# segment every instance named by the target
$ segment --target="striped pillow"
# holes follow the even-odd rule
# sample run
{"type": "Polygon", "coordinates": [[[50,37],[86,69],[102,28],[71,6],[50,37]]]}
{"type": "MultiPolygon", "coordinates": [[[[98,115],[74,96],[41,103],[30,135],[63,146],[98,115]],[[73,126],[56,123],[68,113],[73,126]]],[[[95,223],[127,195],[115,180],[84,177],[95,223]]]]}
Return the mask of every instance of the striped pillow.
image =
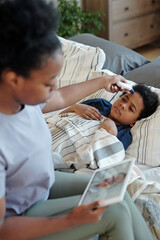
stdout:
{"type": "MultiPolygon", "coordinates": [[[[132,127],[131,131],[132,137],[132,143],[128,148],[126,151],[126,156],[131,156],[135,158],[137,162],[146,165],[154,167],[160,166],[160,149],[159,145],[160,133],[160,105],[159,105],[155,113],[148,117],[136,122],[136,124],[132,127]]],[[[151,86],[151,90],[156,92],[159,96],[160,98],[160,89],[152,87],[151,86]]]]}
{"type": "MultiPolygon", "coordinates": [[[[135,160],[139,163],[150,166],[155,167],[160,166],[160,148],[159,144],[160,134],[160,106],[159,106],[156,112],[149,117],[141,120],[137,122],[133,128],[131,129],[131,133],[133,137],[132,143],[128,148],[126,151],[126,155],[128,156],[132,156],[137,159],[135,160]]],[[[159,91],[159,97],[160,95],[160,89],[159,91]]]]}
{"type": "Polygon", "coordinates": [[[57,78],[57,79],[59,83],[59,87],[61,87],[72,84],[80,82],[86,81],[92,78],[92,72],[101,70],[104,64],[105,60],[105,54],[102,49],[101,49],[97,47],[96,48],[85,45],[69,40],[59,37],[62,47],[64,54],[64,63],[62,68],[57,78]]]}

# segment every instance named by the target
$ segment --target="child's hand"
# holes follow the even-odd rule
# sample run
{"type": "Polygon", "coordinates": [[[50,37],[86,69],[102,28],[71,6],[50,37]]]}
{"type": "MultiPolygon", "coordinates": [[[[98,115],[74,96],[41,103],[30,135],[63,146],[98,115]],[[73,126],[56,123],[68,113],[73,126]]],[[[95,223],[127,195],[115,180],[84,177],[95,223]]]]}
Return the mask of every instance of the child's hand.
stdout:
{"type": "Polygon", "coordinates": [[[114,121],[109,118],[107,118],[100,124],[99,128],[101,129],[102,127],[104,129],[109,133],[115,136],[117,136],[118,133],[116,123],[115,125],[114,121]]]}
{"type": "Polygon", "coordinates": [[[79,206],[73,209],[72,211],[68,216],[68,221],[69,221],[75,226],[79,225],[92,223],[100,221],[103,214],[106,209],[106,207],[100,207],[101,203],[101,201],[97,201],[90,204],[84,205],[79,206]]]}
{"type": "Polygon", "coordinates": [[[102,116],[100,112],[94,107],[88,106],[90,105],[82,104],[77,104],[73,105],[74,112],[80,116],[85,118],[89,120],[101,120],[102,118],[102,116]]]}
{"type": "Polygon", "coordinates": [[[88,105],[84,104],[79,104],[77,103],[67,108],[59,114],[62,114],[72,112],[76,113],[76,114],[89,120],[101,120],[103,117],[99,111],[94,107],[92,107],[88,105]]]}

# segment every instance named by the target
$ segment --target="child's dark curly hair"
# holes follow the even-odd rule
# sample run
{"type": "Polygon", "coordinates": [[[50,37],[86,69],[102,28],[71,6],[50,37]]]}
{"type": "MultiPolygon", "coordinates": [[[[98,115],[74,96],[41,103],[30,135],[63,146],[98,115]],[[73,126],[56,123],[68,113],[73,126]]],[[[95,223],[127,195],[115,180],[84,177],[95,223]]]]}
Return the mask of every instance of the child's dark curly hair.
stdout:
{"type": "Polygon", "coordinates": [[[31,70],[40,68],[44,59],[50,56],[53,56],[56,51],[61,47],[60,43],[55,33],[57,27],[58,21],[58,16],[53,4],[51,3],[47,3],[43,0],[3,0],[0,5],[0,76],[5,69],[9,69],[15,71],[16,73],[26,77],[28,76],[31,70]]]}
{"type": "Polygon", "coordinates": [[[140,115],[137,120],[139,120],[143,118],[145,118],[149,116],[155,112],[157,108],[159,103],[159,99],[157,93],[152,91],[149,86],[139,83],[141,84],[138,84],[134,86],[133,87],[134,91],[139,93],[142,98],[143,98],[144,108],[140,114],[140,115]]]}

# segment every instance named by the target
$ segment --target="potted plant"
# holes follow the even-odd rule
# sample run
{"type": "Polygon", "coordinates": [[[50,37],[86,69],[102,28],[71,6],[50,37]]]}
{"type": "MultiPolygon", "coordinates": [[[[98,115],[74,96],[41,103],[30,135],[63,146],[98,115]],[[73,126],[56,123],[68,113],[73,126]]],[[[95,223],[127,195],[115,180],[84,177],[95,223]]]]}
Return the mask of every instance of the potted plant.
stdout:
{"type": "Polygon", "coordinates": [[[102,29],[104,30],[105,28],[102,23],[105,14],[99,13],[100,12],[94,13],[88,10],[87,12],[82,10],[78,5],[77,1],[75,0],[69,0],[71,1],[65,0],[58,0],[58,10],[60,17],[60,21],[57,33],[60,37],[68,38],[77,34],[86,33],[91,33],[97,35],[102,29]]]}

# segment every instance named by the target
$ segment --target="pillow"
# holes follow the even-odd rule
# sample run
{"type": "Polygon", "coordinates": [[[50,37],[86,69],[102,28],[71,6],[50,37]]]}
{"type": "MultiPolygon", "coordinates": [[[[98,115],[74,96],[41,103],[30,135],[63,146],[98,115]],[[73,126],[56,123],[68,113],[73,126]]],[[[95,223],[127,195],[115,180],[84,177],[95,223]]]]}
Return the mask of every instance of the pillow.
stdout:
{"type": "MultiPolygon", "coordinates": [[[[133,138],[131,144],[126,151],[126,156],[131,157],[131,156],[135,157],[137,162],[146,165],[154,167],[160,166],[160,149],[159,145],[160,133],[160,125],[159,127],[160,121],[160,106],[158,106],[157,111],[149,117],[136,122],[135,126],[131,129],[131,133],[133,138]]],[[[159,97],[160,95],[160,89],[159,91],[159,97]]]]}
{"type": "Polygon", "coordinates": [[[99,37],[97,37],[91,34],[82,34],[69,38],[72,40],[81,43],[89,45],[93,47],[97,47],[102,48],[106,55],[106,60],[103,66],[104,69],[108,69],[113,72],[117,74],[121,74],[122,75],[132,70],[145,64],[150,62],[150,61],[141,55],[130,49],[120,45],[104,39],[99,37]]]}
{"type": "Polygon", "coordinates": [[[105,60],[105,56],[104,51],[97,47],[96,48],[77,43],[76,42],[67,40],[63,38],[59,37],[60,41],[61,41],[62,47],[64,54],[64,63],[62,68],[58,76],[57,75],[57,79],[59,83],[59,87],[63,87],[63,86],[89,80],[91,77],[93,71],[97,71],[101,69],[103,65],[105,60]]]}
{"type": "MultiPolygon", "coordinates": [[[[156,112],[154,113],[150,116],[146,118],[136,122],[136,124],[132,127],[131,131],[132,137],[132,142],[131,144],[126,151],[126,157],[131,157],[135,158],[137,162],[143,164],[154,167],[159,166],[160,166],[160,149],[159,145],[160,133],[160,105],[159,105],[156,112]]],[[[112,104],[118,99],[121,94],[121,92],[115,93],[117,94],[110,93],[104,90],[101,90],[89,96],[88,98],[104,98],[111,102],[112,104]]],[[[115,74],[107,70],[103,70],[99,72],[94,72],[92,76],[97,77],[108,74],[111,75],[115,74]]],[[[160,89],[158,88],[151,87],[152,91],[155,91],[159,96],[160,98],[160,89]]],[[[128,82],[131,86],[135,84],[133,81],[128,81],[128,82]]]]}
{"type": "Polygon", "coordinates": [[[160,88],[160,57],[159,57],[152,62],[138,68],[124,75],[125,78],[128,79],[129,79],[137,83],[144,83],[148,85],[160,88]]]}

